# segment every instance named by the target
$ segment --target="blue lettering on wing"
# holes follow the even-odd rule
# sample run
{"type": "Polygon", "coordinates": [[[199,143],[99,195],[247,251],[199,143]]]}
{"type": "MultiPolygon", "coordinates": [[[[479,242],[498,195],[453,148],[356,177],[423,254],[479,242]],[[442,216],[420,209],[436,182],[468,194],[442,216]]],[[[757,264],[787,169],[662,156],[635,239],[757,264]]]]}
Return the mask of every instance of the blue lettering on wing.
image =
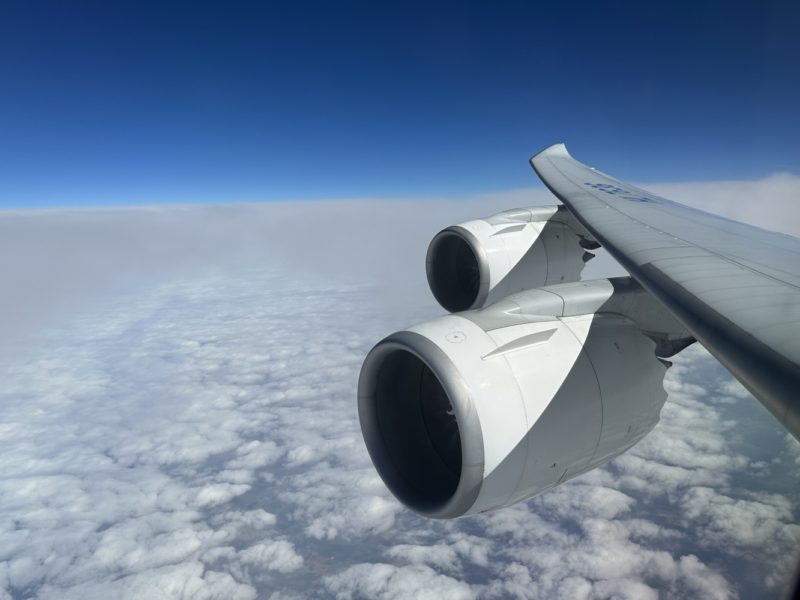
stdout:
{"type": "Polygon", "coordinates": [[[636,202],[653,203],[659,203],[659,199],[649,196],[638,194],[611,184],[585,182],[584,185],[613,196],[623,199],[636,202]]]}

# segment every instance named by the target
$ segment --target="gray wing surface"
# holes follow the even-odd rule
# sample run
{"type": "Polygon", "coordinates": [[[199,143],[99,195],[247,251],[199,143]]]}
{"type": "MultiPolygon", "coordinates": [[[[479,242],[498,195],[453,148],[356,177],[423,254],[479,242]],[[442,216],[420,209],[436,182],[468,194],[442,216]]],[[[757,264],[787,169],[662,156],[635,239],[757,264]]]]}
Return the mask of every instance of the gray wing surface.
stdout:
{"type": "Polygon", "coordinates": [[[532,166],[541,179],[595,238],[633,277],[666,306],[721,363],[774,414],[794,437],[800,439],[800,252],[800,239],[764,230],[681,205],[617,180],[573,159],[562,143],[548,148],[531,159],[532,166]]]}

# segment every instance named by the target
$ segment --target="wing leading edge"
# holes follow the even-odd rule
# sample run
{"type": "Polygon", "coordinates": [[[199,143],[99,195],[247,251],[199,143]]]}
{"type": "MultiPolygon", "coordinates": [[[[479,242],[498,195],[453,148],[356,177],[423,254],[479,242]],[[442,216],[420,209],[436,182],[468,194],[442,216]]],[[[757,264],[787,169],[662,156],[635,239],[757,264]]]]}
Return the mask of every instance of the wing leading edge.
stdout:
{"type": "Polygon", "coordinates": [[[733,221],[684,206],[617,180],[573,159],[563,144],[556,144],[534,156],[530,162],[541,179],[594,237],[629,273],[666,306],[721,363],[774,414],[794,437],[800,439],[800,259],[800,240],[733,221]]]}

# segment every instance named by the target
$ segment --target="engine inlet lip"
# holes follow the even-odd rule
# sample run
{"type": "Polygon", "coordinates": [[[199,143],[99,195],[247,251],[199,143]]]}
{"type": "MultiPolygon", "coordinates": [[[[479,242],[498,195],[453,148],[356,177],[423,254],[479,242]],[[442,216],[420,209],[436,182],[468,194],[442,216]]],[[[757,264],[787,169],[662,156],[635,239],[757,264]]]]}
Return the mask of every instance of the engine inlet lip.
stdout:
{"type": "Polygon", "coordinates": [[[434,268],[434,255],[443,239],[452,236],[458,237],[468,245],[478,264],[480,279],[479,290],[471,305],[462,310],[470,310],[483,307],[490,292],[490,271],[488,258],[484,248],[477,237],[469,230],[459,225],[455,225],[446,228],[436,234],[429,244],[426,255],[426,275],[429,287],[439,303],[448,311],[455,312],[443,304],[440,298],[441,294],[436,283],[434,268]]]}
{"type": "MultiPolygon", "coordinates": [[[[482,432],[477,412],[464,379],[446,353],[433,342],[420,334],[408,331],[402,331],[393,334],[376,344],[364,360],[358,384],[358,413],[363,436],[370,456],[376,467],[390,461],[377,422],[376,398],[377,378],[382,363],[390,354],[399,350],[408,352],[423,362],[436,376],[448,397],[453,408],[461,439],[461,475],[455,490],[450,498],[435,506],[408,506],[413,510],[427,517],[444,519],[462,516],[474,505],[481,488],[484,472],[484,452],[482,432]]],[[[378,472],[386,485],[405,504],[379,467],[378,472]]]]}

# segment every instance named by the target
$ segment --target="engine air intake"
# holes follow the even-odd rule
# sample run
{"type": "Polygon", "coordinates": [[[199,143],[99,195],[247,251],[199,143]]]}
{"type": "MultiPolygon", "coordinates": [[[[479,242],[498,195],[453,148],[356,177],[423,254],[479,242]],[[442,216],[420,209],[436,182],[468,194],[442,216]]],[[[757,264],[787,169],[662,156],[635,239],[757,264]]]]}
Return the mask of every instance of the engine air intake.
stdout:
{"type": "MultiPolygon", "coordinates": [[[[479,427],[463,393],[456,390],[452,396],[446,388],[461,385],[453,377],[454,369],[445,355],[424,337],[408,332],[399,332],[379,343],[365,359],[359,382],[359,416],[367,448],[379,474],[393,494],[415,511],[433,517],[449,517],[461,515],[474,501],[480,482],[480,468],[474,468],[482,463],[482,448],[462,448],[461,420],[466,422],[467,432],[479,427]],[[465,463],[473,465],[473,469],[465,468],[465,463]]],[[[473,432],[469,439],[479,439],[473,432]]]]}
{"type": "Polygon", "coordinates": [[[481,272],[481,263],[474,247],[467,239],[468,232],[459,231],[456,226],[442,231],[434,237],[429,246],[426,261],[426,272],[429,285],[436,299],[442,307],[451,312],[457,312],[470,309],[480,304],[485,297],[481,298],[481,283],[488,283],[487,275],[481,272]]]}

